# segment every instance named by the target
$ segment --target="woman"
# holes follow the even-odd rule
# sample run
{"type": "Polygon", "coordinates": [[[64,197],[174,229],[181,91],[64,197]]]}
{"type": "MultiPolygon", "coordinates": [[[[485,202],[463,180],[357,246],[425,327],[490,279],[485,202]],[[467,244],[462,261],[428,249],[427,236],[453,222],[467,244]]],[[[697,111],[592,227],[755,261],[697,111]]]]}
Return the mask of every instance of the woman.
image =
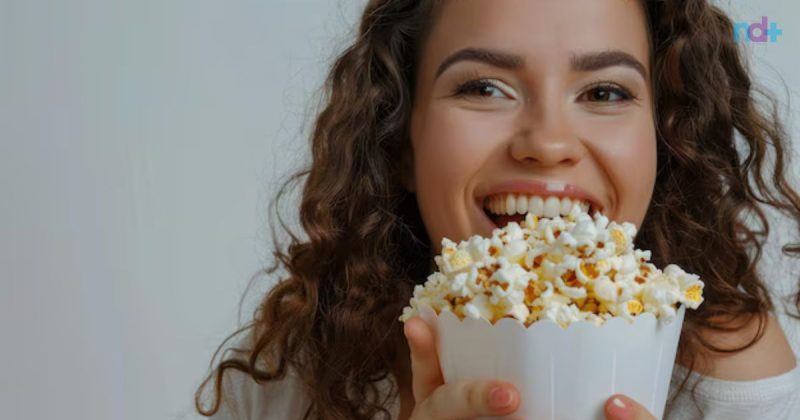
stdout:
{"type": "MultiPolygon", "coordinates": [[[[371,0],[365,8],[357,40],[336,59],[327,81],[327,105],[318,117],[312,139],[312,166],[295,177],[306,176],[299,215],[308,239],[293,237],[285,253],[276,243],[277,260],[289,273],[266,297],[230,358],[225,356],[196,393],[196,405],[201,414],[227,418],[320,418],[331,419],[389,418],[440,419],[512,414],[521,398],[511,384],[493,381],[443,385],[430,331],[419,320],[397,321],[415,286],[431,272],[442,236],[458,241],[474,234],[488,235],[500,221],[484,211],[483,200],[502,193],[533,193],[548,198],[535,186],[549,183],[568,184],[581,191],[612,220],[632,222],[639,228],[636,247],[651,250],[654,264],[675,263],[703,278],[705,303],[687,314],[678,353],[678,365],[665,418],[748,416],[779,418],[793,408],[790,402],[777,403],[799,379],[794,355],[774,317],[765,282],[755,270],[769,225],[757,203],[771,205],[795,221],[800,217],[800,200],[785,178],[787,140],[777,119],[756,109],[750,77],[732,37],[732,21],[704,0],[650,2],[627,0],[580,1],[371,0]],[[764,406],[716,400],[712,394],[735,382],[761,388],[764,406]],[[694,407],[686,397],[690,376],[712,382],[694,407]],[[212,378],[215,384],[211,407],[202,408],[202,391],[212,378]],[[767,151],[776,155],[774,171],[765,166],[767,151]],[[748,214],[762,224],[758,229],[741,221],[748,214]],[[734,131],[741,133],[744,149],[734,141],[734,131]]],[[[653,418],[639,403],[622,396],[609,396],[605,414],[610,418],[653,418]]],[[[783,250],[795,258],[800,252],[796,244],[783,250]]]]}

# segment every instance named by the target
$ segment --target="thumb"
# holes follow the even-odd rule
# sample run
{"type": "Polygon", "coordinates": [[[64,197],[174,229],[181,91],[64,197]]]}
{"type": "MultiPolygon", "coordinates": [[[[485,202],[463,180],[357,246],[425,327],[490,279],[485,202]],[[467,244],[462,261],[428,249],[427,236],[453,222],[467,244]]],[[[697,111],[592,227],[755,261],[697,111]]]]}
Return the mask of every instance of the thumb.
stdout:
{"type": "Polygon", "coordinates": [[[647,409],[635,401],[621,394],[614,394],[606,402],[604,411],[607,420],[656,420],[656,417],[651,414],[647,409]]]}
{"type": "Polygon", "coordinates": [[[428,326],[425,321],[418,317],[413,317],[405,322],[404,333],[409,344],[411,362],[413,385],[413,393],[416,401],[420,402],[428,398],[429,395],[444,382],[439,364],[438,355],[436,349],[435,339],[431,330],[428,326]]]}

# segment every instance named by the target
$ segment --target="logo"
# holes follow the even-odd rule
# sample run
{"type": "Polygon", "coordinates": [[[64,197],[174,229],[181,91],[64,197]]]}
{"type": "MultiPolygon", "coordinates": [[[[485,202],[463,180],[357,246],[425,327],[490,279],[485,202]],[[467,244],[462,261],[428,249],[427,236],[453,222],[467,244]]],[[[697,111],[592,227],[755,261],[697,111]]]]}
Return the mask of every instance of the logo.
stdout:
{"type": "Polygon", "coordinates": [[[743,22],[736,22],[734,25],[734,40],[739,43],[743,38],[746,43],[754,42],[759,43],[765,43],[767,42],[774,43],[778,41],[778,37],[783,34],[783,30],[779,28],[777,22],[769,22],[768,16],[762,16],[760,22],[751,23],[743,22]]]}

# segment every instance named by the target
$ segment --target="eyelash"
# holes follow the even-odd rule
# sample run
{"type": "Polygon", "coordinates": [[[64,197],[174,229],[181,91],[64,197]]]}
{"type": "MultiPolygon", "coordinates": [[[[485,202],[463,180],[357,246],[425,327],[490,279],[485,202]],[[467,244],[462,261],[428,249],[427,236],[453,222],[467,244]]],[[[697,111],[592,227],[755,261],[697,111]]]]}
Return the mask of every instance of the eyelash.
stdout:
{"type": "MultiPolygon", "coordinates": [[[[612,82],[606,81],[600,81],[590,86],[584,93],[585,94],[595,90],[603,89],[604,90],[619,95],[621,99],[614,101],[593,101],[596,102],[607,102],[611,103],[618,102],[627,102],[638,99],[626,89],[612,82]]],[[[468,81],[459,85],[452,94],[456,97],[473,96],[468,93],[477,89],[489,87],[502,91],[501,89],[487,79],[478,79],[468,81]]],[[[478,95],[479,99],[484,97],[478,95]]]]}

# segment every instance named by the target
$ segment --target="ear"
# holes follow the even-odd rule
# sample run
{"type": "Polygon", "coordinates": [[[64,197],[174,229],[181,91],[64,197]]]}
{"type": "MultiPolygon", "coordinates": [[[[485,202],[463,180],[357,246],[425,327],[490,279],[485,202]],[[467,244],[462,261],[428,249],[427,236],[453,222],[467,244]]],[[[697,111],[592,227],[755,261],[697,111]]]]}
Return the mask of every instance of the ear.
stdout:
{"type": "Polygon", "coordinates": [[[401,181],[406,190],[412,193],[416,191],[416,181],[414,173],[414,163],[412,147],[409,145],[404,151],[401,156],[400,169],[401,181]]]}

